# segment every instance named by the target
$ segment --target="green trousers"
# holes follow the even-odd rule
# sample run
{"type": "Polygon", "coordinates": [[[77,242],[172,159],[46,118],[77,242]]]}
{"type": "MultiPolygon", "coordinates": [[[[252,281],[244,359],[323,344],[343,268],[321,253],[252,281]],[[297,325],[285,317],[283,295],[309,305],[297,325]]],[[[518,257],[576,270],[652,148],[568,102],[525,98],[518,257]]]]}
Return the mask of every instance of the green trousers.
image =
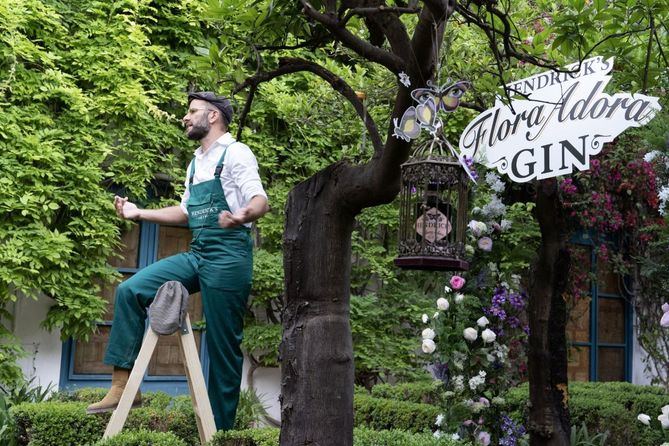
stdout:
{"type": "Polygon", "coordinates": [[[167,281],[181,281],[191,294],[201,291],[206,327],[207,350],[210,360],[208,390],[217,429],[229,429],[233,428],[239,396],[243,359],[240,345],[242,338],[243,321],[252,278],[252,241],[248,230],[237,228],[230,230],[204,228],[196,232],[189,252],[175,255],[161,260],[144,268],[118,286],[116,293],[114,317],[109,342],[104,360],[108,364],[124,368],[132,368],[142,343],[148,307],[152,302],[158,288],[167,281]]]}

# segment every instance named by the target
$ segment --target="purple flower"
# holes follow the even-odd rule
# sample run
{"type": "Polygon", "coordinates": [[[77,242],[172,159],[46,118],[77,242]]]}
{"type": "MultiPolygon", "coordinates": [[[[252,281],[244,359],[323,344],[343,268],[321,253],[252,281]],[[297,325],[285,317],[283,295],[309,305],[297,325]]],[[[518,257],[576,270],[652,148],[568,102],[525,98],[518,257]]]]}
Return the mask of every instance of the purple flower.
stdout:
{"type": "Polygon", "coordinates": [[[482,445],[486,446],[490,445],[490,434],[487,432],[483,431],[478,434],[477,438],[477,442],[482,445]]]}
{"type": "Polygon", "coordinates": [[[660,323],[661,327],[665,327],[663,328],[669,327],[669,304],[665,303],[662,305],[662,309],[664,313],[661,319],[660,323]]]}
{"type": "Polygon", "coordinates": [[[489,252],[492,250],[493,242],[491,238],[489,237],[481,237],[478,241],[478,246],[482,251],[489,252]]]}

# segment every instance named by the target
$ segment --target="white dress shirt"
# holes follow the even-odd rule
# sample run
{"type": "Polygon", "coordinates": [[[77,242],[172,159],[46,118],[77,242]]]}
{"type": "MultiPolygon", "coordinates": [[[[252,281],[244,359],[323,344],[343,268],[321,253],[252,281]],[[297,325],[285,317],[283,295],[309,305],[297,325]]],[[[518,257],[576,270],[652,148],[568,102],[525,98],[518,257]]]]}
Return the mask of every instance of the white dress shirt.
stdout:
{"type": "MultiPolygon", "coordinates": [[[[191,170],[191,164],[195,161],[195,169],[193,184],[196,184],[214,179],[215,168],[223,153],[225,145],[229,145],[224,159],[224,163],[220,178],[225,197],[232,213],[247,205],[254,196],[259,195],[267,198],[258,173],[258,165],[255,157],[249,147],[242,143],[236,142],[229,132],[217,139],[205,153],[200,146],[194,153],[195,159],[189,163],[185,184],[186,188],[181,201],[181,207],[184,213],[188,214],[186,204],[190,195],[189,186],[189,178],[191,170]]],[[[251,222],[244,225],[250,228],[251,222]]]]}

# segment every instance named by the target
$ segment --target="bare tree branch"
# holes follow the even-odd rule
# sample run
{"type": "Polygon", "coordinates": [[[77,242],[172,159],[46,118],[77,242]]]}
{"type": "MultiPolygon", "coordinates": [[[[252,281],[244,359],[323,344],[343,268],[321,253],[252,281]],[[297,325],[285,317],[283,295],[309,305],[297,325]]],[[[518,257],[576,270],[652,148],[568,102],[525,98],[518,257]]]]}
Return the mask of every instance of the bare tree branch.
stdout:
{"type": "Polygon", "coordinates": [[[404,63],[401,58],[387,51],[375,46],[364,40],[356,36],[346,29],[338,19],[335,13],[331,12],[324,14],[318,11],[306,0],[300,0],[303,6],[303,10],[308,17],[329,29],[346,47],[354,51],[363,57],[373,62],[379,63],[395,73],[402,71],[404,63]]]}
{"type": "Polygon", "coordinates": [[[293,73],[306,71],[317,75],[328,82],[332,88],[340,93],[352,104],[358,115],[363,121],[370,136],[375,152],[381,152],[383,149],[383,144],[375,122],[368,113],[363,104],[354,91],[343,79],[318,64],[304,59],[294,58],[285,58],[280,60],[279,67],[273,71],[265,72],[259,72],[248,78],[232,90],[234,94],[248,87],[255,88],[261,83],[266,82],[281,76],[293,73]]]}
{"type": "Polygon", "coordinates": [[[657,33],[657,29],[655,29],[654,32],[654,36],[658,45],[659,52],[664,61],[666,67],[669,67],[669,62],[662,48],[662,44],[657,33]]]}
{"type": "Polygon", "coordinates": [[[642,89],[643,93],[647,92],[648,83],[649,69],[651,58],[652,45],[653,41],[653,36],[655,32],[654,17],[651,13],[650,18],[650,32],[647,47],[644,69],[644,74],[643,78],[642,89]]]}
{"type": "Polygon", "coordinates": [[[242,137],[242,132],[245,125],[246,118],[251,108],[252,102],[254,98],[255,94],[257,90],[257,85],[251,85],[249,93],[245,105],[239,117],[239,126],[236,139],[240,142],[242,137]]]}
{"type": "Polygon", "coordinates": [[[344,25],[354,16],[361,16],[371,14],[375,14],[392,13],[400,15],[405,14],[418,14],[421,10],[420,8],[400,7],[392,7],[384,5],[381,5],[377,7],[363,7],[351,8],[342,19],[340,23],[344,25]]]}

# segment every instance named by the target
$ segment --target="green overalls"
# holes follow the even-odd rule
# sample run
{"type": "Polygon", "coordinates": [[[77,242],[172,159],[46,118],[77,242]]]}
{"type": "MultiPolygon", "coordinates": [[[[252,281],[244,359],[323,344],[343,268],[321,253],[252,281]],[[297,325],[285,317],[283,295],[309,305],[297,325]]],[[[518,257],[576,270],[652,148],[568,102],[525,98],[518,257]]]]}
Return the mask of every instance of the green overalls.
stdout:
{"type": "Polygon", "coordinates": [[[229,209],[221,183],[220,176],[228,146],[226,146],[216,168],[214,179],[193,185],[195,158],[192,163],[189,178],[190,197],[187,202],[188,222],[193,235],[190,251],[163,259],[144,268],[118,286],[115,298],[115,313],[104,363],[131,369],[139,351],[145,329],[146,310],[153,300],[157,290],[163,283],[174,280],[182,282],[191,295],[201,290],[206,326],[207,348],[210,360],[208,392],[218,430],[233,428],[239,396],[243,359],[240,344],[242,340],[243,319],[252,279],[252,241],[249,229],[243,226],[232,228],[221,228],[218,224],[218,213],[229,209]]]}

